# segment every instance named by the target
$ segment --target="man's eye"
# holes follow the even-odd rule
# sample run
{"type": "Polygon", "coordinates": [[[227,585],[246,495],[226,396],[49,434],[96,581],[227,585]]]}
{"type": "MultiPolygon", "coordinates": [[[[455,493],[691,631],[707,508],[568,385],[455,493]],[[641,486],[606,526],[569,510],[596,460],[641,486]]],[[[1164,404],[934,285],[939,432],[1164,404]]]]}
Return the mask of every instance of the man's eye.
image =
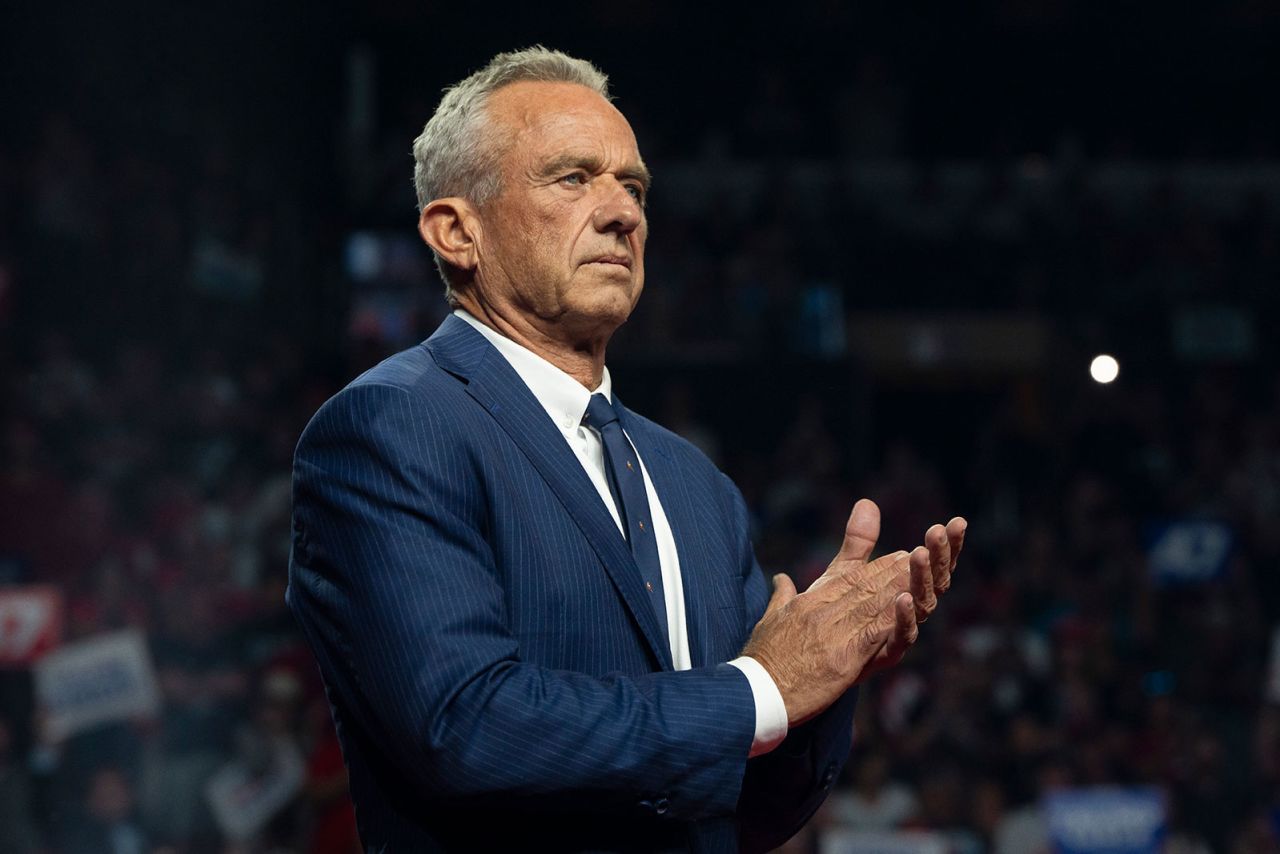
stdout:
{"type": "Polygon", "coordinates": [[[643,188],[637,185],[627,185],[627,190],[637,202],[644,203],[644,192],[643,188]]]}
{"type": "Polygon", "coordinates": [[[579,186],[585,183],[585,179],[582,173],[571,173],[560,178],[560,183],[572,186],[579,186]]]}

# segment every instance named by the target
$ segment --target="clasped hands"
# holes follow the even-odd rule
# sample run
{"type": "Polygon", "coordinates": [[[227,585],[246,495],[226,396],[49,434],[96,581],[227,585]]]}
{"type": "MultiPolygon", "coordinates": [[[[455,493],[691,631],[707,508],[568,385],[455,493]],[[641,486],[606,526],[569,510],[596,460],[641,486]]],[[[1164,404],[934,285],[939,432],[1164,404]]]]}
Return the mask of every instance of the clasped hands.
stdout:
{"type": "Polygon", "coordinates": [[[924,544],[909,552],[897,551],[868,562],[880,532],[880,510],[874,502],[863,498],[856,503],[848,520],[841,549],[824,573],[800,594],[786,574],[775,575],[773,597],[742,652],[758,661],[773,678],[784,700],[790,726],[796,726],[822,712],[850,687],[878,671],[895,665],[918,637],[918,628],[936,608],[939,596],[946,591],[966,534],[967,522],[958,516],[945,525],[935,524],[926,531],[924,544]]]}

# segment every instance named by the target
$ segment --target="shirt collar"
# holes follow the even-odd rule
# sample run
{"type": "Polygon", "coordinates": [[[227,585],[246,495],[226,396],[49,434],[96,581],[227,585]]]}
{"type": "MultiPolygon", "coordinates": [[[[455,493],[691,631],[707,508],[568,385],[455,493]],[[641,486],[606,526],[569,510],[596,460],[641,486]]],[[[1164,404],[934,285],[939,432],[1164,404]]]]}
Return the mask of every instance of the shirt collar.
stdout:
{"type": "Polygon", "coordinates": [[[461,308],[452,313],[473,327],[488,340],[509,363],[558,427],[566,431],[580,424],[593,393],[601,393],[612,403],[611,380],[608,368],[604,367],[600,386],[592,393],[575,379],[557,367],[520,344],[492,329],[461,308]]]}

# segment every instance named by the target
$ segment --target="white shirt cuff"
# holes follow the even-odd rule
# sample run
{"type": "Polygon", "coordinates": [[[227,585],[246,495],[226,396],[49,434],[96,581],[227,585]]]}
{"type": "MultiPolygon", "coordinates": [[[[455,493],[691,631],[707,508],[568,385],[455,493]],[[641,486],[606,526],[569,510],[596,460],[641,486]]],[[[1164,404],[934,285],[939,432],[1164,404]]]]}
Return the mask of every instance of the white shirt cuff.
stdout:
{"type": "Polygon", "coordinates": [[[747,678],[752,691],[755,707],[755,733],[749,756],[753,757],[767,753],[775,748],[783,741],[788,731],[788,716],[783,698],[773,679],[759,662],[748,656],[742,656],[727,663],[738,668],[747,678]]]}

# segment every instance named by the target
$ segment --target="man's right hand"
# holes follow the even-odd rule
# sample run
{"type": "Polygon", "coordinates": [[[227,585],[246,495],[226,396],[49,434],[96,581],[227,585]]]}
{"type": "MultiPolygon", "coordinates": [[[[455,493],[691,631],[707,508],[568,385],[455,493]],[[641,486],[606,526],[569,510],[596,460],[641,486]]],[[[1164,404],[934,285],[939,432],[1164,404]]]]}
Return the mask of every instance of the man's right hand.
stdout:
{"type": "Polygon", "coordinates": [[[925,544],[909,553],[901,550],[868,562],[880,531],[880,511],[873,501],[862,499],[853,506],[840,551],[827,569],[803,594],[798,594],[789,576],[774,575],[774,594],[741,654],[757,659],[774,680],[785,703],[789,726],[796,726],[824,711],[851,686],[883,668],[896,664],[918,636],[917,622],[926,618],[950,583],[950,574],[962,546],[967,522],[957,517],[946,526],[934,525],[926,533],[925,544]]]}

